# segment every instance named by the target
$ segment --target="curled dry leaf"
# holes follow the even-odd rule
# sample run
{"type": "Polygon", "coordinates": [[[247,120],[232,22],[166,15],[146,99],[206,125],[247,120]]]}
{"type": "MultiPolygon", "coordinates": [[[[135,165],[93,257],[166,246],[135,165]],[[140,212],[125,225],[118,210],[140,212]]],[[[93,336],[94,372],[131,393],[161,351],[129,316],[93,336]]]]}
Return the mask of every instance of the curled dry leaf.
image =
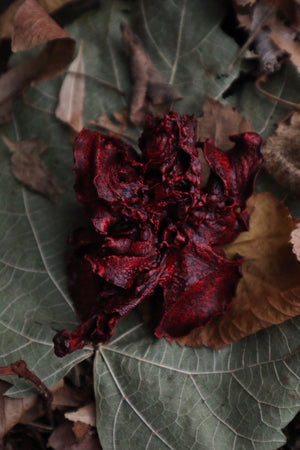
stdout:
{"type": "Polygon", "coordinates": [[[260,60],[261,70],[264,72],[273,72],[279,69],[283,60],[288,56],[299,72],[300,68],[300,44],[299,40],[300,22],[300,4],[294,0],[269,0],[250,2],[235,0],[235,5],[239,22],[241,26],[249,30],[250,34],[249,43],[254,41],[255,50],[260,60]],[[252,35],[254,39],[251,39],[252,35]]]}
{"type": "Polygon", "coordinates": [[[279,183],[300,197],[300,112],[294,112],[291,117],[289,124],[284,123],[280,123],[277,129],[273,135],[267,139],[265,146],[263,148],[263,153],[265,161],[265,167],[279,183]]]}
{"type": "MultiPolygon", "coordinates": [[[[11,38],[12,34],[13,26],[13,19],[19,7],[20,7],[24,0],[14,0],[4,12],[0,17],[0,39],[7,39],[11,38]]],[[[37,0],[37,3],[43,7],[47,13],[51,14],[53,13],[66,4],[75,0],[37,0]]]]}
{"type": "Polygon", "coordinates": [[[243,276],[240,281],[232,304],[224,316],[214,318],[208,325],[201,329],[195,330],[188,336],[177,340],[181,345],[187,345],[197,347],[204,345],[217,349],[240,339],[261,329],[281,322],[300,314],[300,265],[293,252],[289,242],[291,231],[296,227],[296,221],[292,218],[282,203],[269,193],[262,193],[252,196],[248,202],[248,210],[250,214],[250,230],[240,234],[234,242],[225,246],[225,251],[228,257],[232,257],[236,254],[243,256],[242,271],[243,276]]]}
{"type": "Polygon", "coordinates": [[[40,44],[46,43],[46,45],[38,55],[27,60],[25,60],[15,66],[3,75],[0,80],[0,116],[7,116],[7,112],[12,100],[34,81],[43,81],[53,77],[64,69],[72,60],[75,48],[75,41],[68,36],[50,17],[42,7],[34,0],[25,0],[18,10],[14,18],[14,24],[12,36],[12,50],[16,52],[30,49],[40,44]]]}
{"type": "Polygon", "coordinates": [[[31,189],[46,196],[51,200],[55,200],[57,196],[62,190],[57,185],[53,178],[46,170],[40,159],[41,154],[46,150],[45,144],[40,140],[12,141],[6,137],[2,136],[4,142],[12,153],[12,172],[15,178],[20,182],[31,189]]]}
{"type": "Polygon", "coordinates": [[[291,243],[293,248],[293,252],[294,252],[299,262],[300,260],[300,224],[298,224],[296,228],[292,231],[291,236],[291,243]]]}
{"type": "Polygon", "coordinates": [[[140,125],[144,121],[146,114],[150,113],[157,116],[168,113],[173,103],[182,98],[171,85],[167,84],[162,77],[143,48],[139,38],[135,35],[125,23],[121,21],[122,41],[125,49],[130,61],[130,68],[133,86],[130,110],[130,119],[133,124],[140,125]]]}
{"type": "MultiPolygon", "coordinates": [[[[212,139],[217,147],[226,151],[233,147],[232,142],[229,138],[230,135],[239,134],[248,131],[252,131],[252,125],[239,115],[238,111],[234,110],[228,105],[224,105],[208,96],[206,96],[203,108],[203,116],[197,119],[197,131],[196,129],[197,140],[203,142],[208,139],[212,139]]],[[[199,157],[202,169],[201,188],[206,185],[209,177],[210,171],[208,164],[204,158],[202,150],[199,147],[199,157]]]]}
{"type": "Polygon", "coordinates": [[[84,74],[84,64],[82,52],[83,52],[83,42],[81,42],[78,54],[72,63],[69,68],[69,73],[67,73],[62,85],[59,96],[59,102],[55,112],[56,117],[70,126],[71,130],[76,138],[83,127],[83,121],[82,114],[84,101],[85,77],[78,74],[84,74]]]}

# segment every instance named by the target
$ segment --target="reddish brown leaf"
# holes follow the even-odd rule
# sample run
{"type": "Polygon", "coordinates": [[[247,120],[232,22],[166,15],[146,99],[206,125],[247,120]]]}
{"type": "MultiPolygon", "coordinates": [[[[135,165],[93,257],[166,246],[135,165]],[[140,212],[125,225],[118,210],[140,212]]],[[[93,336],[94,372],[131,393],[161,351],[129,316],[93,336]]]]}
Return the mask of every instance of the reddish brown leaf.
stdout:
{"type": "Polygon", "coordinates": [[[280,123],[277,129],[273,135],[269,137],[263,149],[263,153],[265,161],[265,166],[269,172],[273,175],[277,182],[293,192],[298,196],[300,196],[300,154],[299,150],[300,132],[300,112],[294,112],[290,120],[290,124],[280,123]]]}
{"type": "Polygon", "coordinates": [[[75,43],[47,14],[44,9],[33,0],[26,0],[19,8],[14,18],[14,26],[12,36],[12,47],[13,51],[20,51],[30,49],[40,44],[46,43],[46,45],[38,55],[30,59],[23,61],[11,69],[3,75],[0,80],[0,109],[2,117],[13,99],[34,81],[43,81],[53,77],[64,69],[66,65],[70,63],[74,53],[75,43]]]}
{"type": "Polygon", "coordinates": [[[79,440],[74,433],[72,422],[66,422],[56,428],[55,428],[48,441],[48,446],[56,450],[100,450],[101,448],[96,432],[89,427],[83,426],[86,431],[79,440]]]}
{"type": "Polygon", "coordinates": [[[83,51],[83,43],[81,42],[78,54],[72,63],[69,68],[69,73],[67,73],[62,85],[59,96],[59,103],[55,112],[56,117],[69,125],[76,137],[83,127],[83,120],[82,115],[84,99],[85,79],[83,75],[76,75],[75,72],[83,74],[84,72],[84,65],[82,53],[83,51]]]}
{"type": "Polygon", "coordinates": [[[2,136],[4,142],[12,153],[12,172],[16,179],[23,184],[31,189],[40,193],[46,196],[52,200],[56,200],[57,195],[62,191],[56,184],[53,178],[46,170],[40,159],[41,154],[45,151],[46,147],[44,143],[40,140],[12,141],[6,137],[2,136]]]}
{"type": "Polygon", "coordinates": [[[173,103],[182,98],[174,89],[171,85],[167,84],[162,77],[143,48],[139,38],[134,34],[126,24],[122,21],[121,26],[123,44],[130,61],[130,68],[132,80],[132,94],[130,110],[130,121],[136,125],[140,125],[144,120],[146,114],[150,113],[157,116],[166,114],[170,110],[173,103]]]}
{"type": "Polygon", "coordinates": [[[290,215],[282,203],[269,193],[262,193],[252,196],[248,202],[248,210],[250,214],[250,231],[241,233],[235,241],[224,248],[228,257],[232,257],[237,253],[245,258],[241,267],[243,276],[238,285],[236,295],[232,304],[224,316],[213,319],[211,323],[202,329],[194,330],[188,337],[177,340],[180,344],[198,347],[206,345],[217,349],[221,347],[271,325],[280,323],[290,318],[300,314],[300,264],[293,253],[289,241],[291,231],[295,228],[296,222],[290,215]]]}
{"type": "MultiPolygon", "coordinates": [[[[0,39],[7,39],[11,37],[13,28],[13,19],[19,7],[20,7],[24,0],[14,0],[10,5],[4,12],[0,17],[0,39]]],[[[75,0],[37,0],[37,3],[41,5],[47,12],[47,13],[51,14],[66,4],[75,0]]]]}

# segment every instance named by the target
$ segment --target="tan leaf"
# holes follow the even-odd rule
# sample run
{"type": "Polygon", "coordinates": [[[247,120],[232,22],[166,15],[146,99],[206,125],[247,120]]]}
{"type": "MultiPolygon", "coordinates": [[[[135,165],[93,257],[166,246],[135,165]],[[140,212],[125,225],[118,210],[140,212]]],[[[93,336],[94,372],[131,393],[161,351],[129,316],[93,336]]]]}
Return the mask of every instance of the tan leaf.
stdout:
{"type": "Polygon", "coordinates": [[[101,128],[103,128],[109,132],[109,134],[118,136],[123,134],[127,126],[126,124],[122,123],[117,124],[113,123],[109,117],[106,113],[104,113],[96,120],[98,121],[90,121],[91,124],[98,126],[101,128]]]}
{"type": "Polygon", "coordinates": [[[12,172],[16,179],[23,184],[31,189],[40,193],[46,196],[52,200],[55,200],[57,196],[61,191],[59,187],[56,184],[53,178],[46,170],[40,159],[41,154],[46,150],[45,144],[40,140],[12,141],[6,137],[2,136],[4,142],[12,153],[12,172]]]}
{"type": "Polygon", "coordinates": [[[299,262],[300,260],[300,224],[298,224],[296,228],[292,231],[291,235],[291,239],[290,241],[292,245],[294,254],[295,254],[299,262]]]}
{"type": "Polygon", "coordinates": [[[271,32],[269,35],[271,40],[282,50],[286,51],[289,55],[290,60],[295,66],[300,73],[300,42],[297,40],[295,40],[295,30],[286,26],[280,20],[274,18],[271,27],[271,32]]]}
{"type": "Polygon", "coordinates": [[[73,412],[65,413],[65,417],[69,420],[74,422],[78,421],[84,423],[88,425],[95,426],[96,424],[96,413],[95,406],[94,402],[84,406],[73,412]]]}
{"type": "Polygon", "coordinates": [[[34,81],[43,81],[53,77],[63,70],[72,60],[75,48],[75,41],[68,36],[48,15],[44,9],[33,0],[25,0],[18,10],[14,18],[14,26],[12,36],[12,47],[13,51],[18,51],[27,50],[37,45],[47,43],[38,55],[30,59],[22,61],[7,72],[2,75],[0,79],[0,116],[7,110],[7,105],[11,101],[34,81]]]}
{"type": "Polygon", "coordinates": [[[144,120],[147,113],[153,114],[157,116],[165,114],[170,110],[172,104],[176,101],[182,98],[174,89],[171,85],[167,84],[162,77],[143,48],[139,38],[135,35],[125,23],[121,22],[122,39],[123,45],[130,61],[130,67],[132,82],[132,94],[130,110],[130,121],[136,125],[140,125],[144,120]]]}
{"type": "Polygon", "coordinates": [[[228,150],[233,147],[233,144],[227,136],[253,130],[252,125],[243,118],[238,112],[227,105],[224,105],[208,96],[206,96],[203,108],[203,116],[197,119],[197,140],[204,141],[209,138],[212,139],[217,147],[223,150],[228,150]]]}
{"type": "Polygon", "coordinates": [[[59,96],[59,102],[55,112],[56,117],[62,121],[68,124],[75,133],[79,133],[83,127],[83,120],[82,115],[84,100],[85,80],[84,76],[75,74],[74,72],[84,74],[84,64],[82,55],[83,49],[83,43],[81,42],[77,57],[73,61],[69,68],[69,73],[67,73],[62,85],[59,96]]]}
{"type": "MultiPolygon", "coordinates": [[[[45,405],[40,396],[34,395],[23,398],[11,398],[5,396],[5,392],[10,385],[4,381],[0,381],[0,439],[15,425],[18,423],[28,424],[34,421],[45,414],[45,405]]],[[[66,385],[62,379],[57,384],[50,389],[53,395],[52,408],[53,410],[59,407],[77,407],[82,403],[83,399],[75,388],[73,389],[66,385]]]]}
{"type": "Polygon", "coordinates": [[[22,398],[13,398],[5,397],[4,393],[10,385],[6,382],[0,381],[0,439],[15,425],[20,422],[27,423],[34,420],[40,416],[44,413],[44,409],[41,400],[40,402],[37,395],[33,395],[28,397],[22,398]]]}
{"type": "MultiPolygon", "coordinates": [[[[0,17],[0,39],[6,39],[10,38],[12,34],[13,24],[13,19],[18,9],[24,0],[14,0],[11,4],[4,12],[0,17]]],[[[75,0],[37,0],[37,3],[41,5],[47,12],[47,13],[51,14],[66,4],[75,0]]]]}
{"type": "Polygon", "coordinates": [[[294,112],[291,117],[289,124],[284,123],[280,123],[277,129],[273,135],[267,139],[266,143],[262,150],[264,156],[266,169],[270,172],[277,182],[293,192],[298,196],[300,196],[300,112],[294,112]]]}
{"type": "Polygon", "coordinates": [[[205,345],[217,349],[273,324],[278,324],[288,319],[300,314],[300,264],[293,253],[289,242],[291,231],[296,227],[296,221],[292,219],[284,205],[270,193],[260,193],[251,197],[248,202],[248,210],[250,214],[250,230],[241,234],[233,243],[226,246],[225,251],[228,257],[232,257],[237,253],[245,257],[242,266],[242,277],[238,285],[236,295],[230,307],[224,316],[219,316],[213,319],[211,323],[201,329],[195,330],[188,336],[177,340],[181,345],[188,345],[198,347],[205,345]]]}

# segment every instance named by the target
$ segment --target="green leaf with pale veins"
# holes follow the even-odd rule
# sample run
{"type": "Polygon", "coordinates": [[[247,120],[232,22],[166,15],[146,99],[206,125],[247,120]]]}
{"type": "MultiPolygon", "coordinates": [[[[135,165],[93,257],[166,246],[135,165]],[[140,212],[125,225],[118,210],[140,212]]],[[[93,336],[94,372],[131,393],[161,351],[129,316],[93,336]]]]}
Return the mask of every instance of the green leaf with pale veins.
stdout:
{"type": "Polygon", "coordinates": [[[97,403],[97,423],[100,439],[104,449],[193,449],[201,450],[248,449],[267,450],[276,449],[286,441],[281,429],[296,415],[300,405],[299,390],[299,318],[291,320],[277,327],[271,327],[220,350],[183,348],[176,344],[171,345],[162,339],[155,339],[134,313],[120,323],[111,342],[98,348],[95,363],[95,388],[97,403]]]}

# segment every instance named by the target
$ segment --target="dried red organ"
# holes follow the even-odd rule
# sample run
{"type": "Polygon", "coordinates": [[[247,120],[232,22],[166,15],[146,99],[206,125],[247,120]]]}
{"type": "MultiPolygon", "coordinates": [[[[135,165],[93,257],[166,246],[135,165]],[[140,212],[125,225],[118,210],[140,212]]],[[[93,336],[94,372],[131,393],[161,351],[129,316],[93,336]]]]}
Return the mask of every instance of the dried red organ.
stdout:
{"type": "Polygon", "coordinates": [[[220,246],[231,241],[248,226],[248,215],[246,211],[246,200],[251,195],[256,175],[262,164],[261,139],[256,133],[246,133],[230,137],[235,144],[231,151],[225,153],[215,147],[212,141],[199,143],[211,170],[210,178],[205,188],[200,190],[201,168],[196,147],[195,118],[172,112],[163,118],[148,117],[139,143],[141,155],[122,140],[85,129],[81,132],[74,145],[74,156],[75,192],[93,226],[88,230],[76,230],[69,239],[74,249],[68,260],[68,271],[71,293],[81,325],[73,332],[62,330],[54,336],[55,351],[58,356],[63,356],[90,343],[102,343],[109,340],[118,321],[146,298],[153,305],[155,318],[155,336],[178,337],[186,335],[194,329],[206,325],[215,315],[225,313],[230,303],[240,276],[241,259],[228,260],[220,246]]]}

